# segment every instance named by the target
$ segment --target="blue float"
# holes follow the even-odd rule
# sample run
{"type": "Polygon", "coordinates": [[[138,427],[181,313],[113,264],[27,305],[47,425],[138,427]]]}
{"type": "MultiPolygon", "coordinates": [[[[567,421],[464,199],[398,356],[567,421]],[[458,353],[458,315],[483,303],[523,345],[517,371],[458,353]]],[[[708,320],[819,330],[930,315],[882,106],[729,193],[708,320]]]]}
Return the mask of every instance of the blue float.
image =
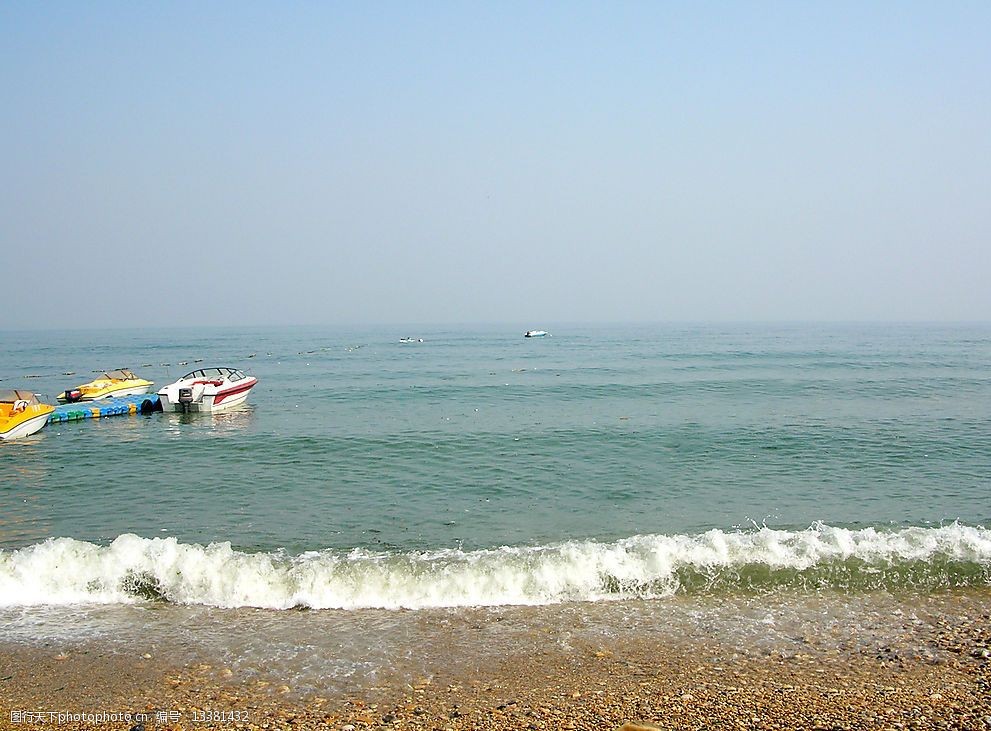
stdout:
{"type": "Polygon", "coordinates": [[[90,401],[62,404],[56,407],[49,417],[48,424],[94,418],[99,418],[120,415],[143,414],[162,410],[159,396],[154,393],[149,393],[90,401]]]}

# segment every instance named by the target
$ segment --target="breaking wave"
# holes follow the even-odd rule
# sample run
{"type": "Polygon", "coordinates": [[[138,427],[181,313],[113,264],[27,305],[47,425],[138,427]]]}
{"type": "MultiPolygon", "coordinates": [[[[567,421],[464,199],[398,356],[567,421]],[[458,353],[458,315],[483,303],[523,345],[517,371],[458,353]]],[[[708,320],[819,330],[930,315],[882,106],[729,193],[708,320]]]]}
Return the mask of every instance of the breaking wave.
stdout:
{"type": "Polygon", "coordinates": [[[121,535],[106,547],[69,538],[56,538],[16,550],[0,551],[0,606],[57,605],[85,603],[134,603],[148,600],[225,607],[342,609],[530,605],[637,598],[658,598],[680,593],[771,590],[779,587],[846,590],[899,589],[918,590],[991,585],[991,530],[954,523],[943,527],[853,530],[817,524],[799,532],[762,528],[738,532],[715,530],[696,535],[641,535],[612,542],[574,541],[539,547],[507,547],[466,552],[456,549],[405,553],[324,550],[298,554],[241,552],[228,543],[184,544],[173,538],[144,538],[130,534],[121,535]]]}

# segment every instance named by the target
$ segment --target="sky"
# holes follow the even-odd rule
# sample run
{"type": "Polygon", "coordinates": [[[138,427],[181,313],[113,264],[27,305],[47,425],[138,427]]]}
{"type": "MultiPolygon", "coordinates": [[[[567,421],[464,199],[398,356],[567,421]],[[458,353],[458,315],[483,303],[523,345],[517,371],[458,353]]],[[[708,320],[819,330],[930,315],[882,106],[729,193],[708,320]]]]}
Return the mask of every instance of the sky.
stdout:
{"type": "Polygon", "coordinates": [[[981,2],[312,2],[36,3],[0,3],[0,259],[3,273],[0,330],[144,326],[519,322],[530,328],[553,322],[726,321],[952,321],[991,320],[991,3],[981,2]]]}

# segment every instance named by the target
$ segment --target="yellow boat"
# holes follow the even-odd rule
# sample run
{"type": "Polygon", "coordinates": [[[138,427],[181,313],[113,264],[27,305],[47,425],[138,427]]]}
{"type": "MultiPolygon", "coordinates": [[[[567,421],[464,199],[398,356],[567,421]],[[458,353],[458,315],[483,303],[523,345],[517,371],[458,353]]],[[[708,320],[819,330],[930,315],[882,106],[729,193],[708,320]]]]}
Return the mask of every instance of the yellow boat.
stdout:
{"type": "Polygon", "coordinates": [[[34,434],[47,424],[49,415],[56,409],[53,405],[41,403],[35,394],[27,390],[4,389],[0,391],[0,440],[9,440],[34,434]]]}
{"type": "Polygon", "coordinates": [[[121,369],[106,372],[96,379],[90,382],[68,390],[58,395],[57,400],[64,403],[71,403],[79,401],[89,401],[112,397],[141,394],[147,393],[153,383],[140,378],[128,369],[121,369]]]}

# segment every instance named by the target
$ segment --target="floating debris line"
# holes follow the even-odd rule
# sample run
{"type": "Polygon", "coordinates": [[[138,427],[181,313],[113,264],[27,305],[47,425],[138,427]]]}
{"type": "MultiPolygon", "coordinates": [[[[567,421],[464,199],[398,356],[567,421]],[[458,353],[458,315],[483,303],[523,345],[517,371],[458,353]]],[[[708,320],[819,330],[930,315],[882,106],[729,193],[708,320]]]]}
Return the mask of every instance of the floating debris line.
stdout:
{"type": "MultiPolygon", "coordinates": [[[[77,375],[77,371],[62,371],[64,372],[37,373],[15,376],[0,377],[0,382],[25,379],[31,379],[54,378],[77,375]]],[[[299,351],[295,354],[301,356],[318,354],[322,352],[342,351],[350,353],[366,346],[363,344],[335,346],[327,346],[308,351],[299,351]]],[[[182,366],[187,366],[191,363],[203,363],[205,358],[196,358],[191,360],[176,361],[175,365],[182,366]]],[[[229,359],[234,361],[252,359],[256,358],[258,354],[254,352],[244,356],[229,359]]],[[[289,357],[291,355],[277,355],[272,352],[266,352],[264,356],[279,359],[289,357]]],[[[95,369],[87,372],[94,374],[101,374],[113,369],[95,369]]],[[[139,368],[150,368],[155,367],[153,363],[142,363],[139,368]]],[[[173,367],[172,363],[162,362],[158,367],[167,368],[173,367]]]]}

